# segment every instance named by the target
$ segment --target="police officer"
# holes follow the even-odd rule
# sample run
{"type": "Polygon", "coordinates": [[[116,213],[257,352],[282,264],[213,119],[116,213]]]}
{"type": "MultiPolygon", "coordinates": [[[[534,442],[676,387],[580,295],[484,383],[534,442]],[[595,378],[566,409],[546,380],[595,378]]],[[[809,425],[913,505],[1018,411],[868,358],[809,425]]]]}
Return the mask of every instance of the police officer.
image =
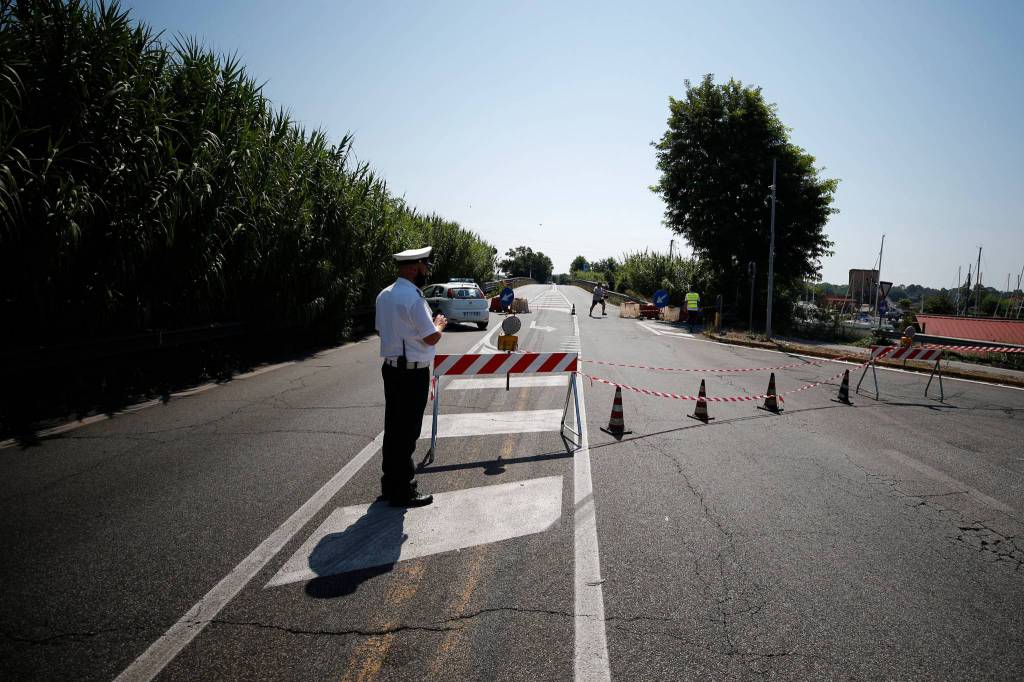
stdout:
{"type": "Polygon", "coordinates": [[[383,359],[382,372],[385,396],[385,419],[381,486],[383,496],[394,506],[406,507],[429,505],[433,500],[432,495],[421,493],[417,489],[413,456],[421,428],[423,412],[428,399],[431,367],[437,345],[448,320],[441,314],[432,319],[430,309],[420,290],[426,283],[431,263],[431,247],[402,251],[393,256],[398,266],[399,276],[394,283],[381,291],[376,300],[376,328],[380,335],[380,354],[383,359]]]}
{"type": "Polygon", "coordinates": [[[694,290],[686,294],[685,299],[687,314],[688,325],[692,333],[694,325],[698,323],[698,318],[700,302],[700,294],[694,290]]]}

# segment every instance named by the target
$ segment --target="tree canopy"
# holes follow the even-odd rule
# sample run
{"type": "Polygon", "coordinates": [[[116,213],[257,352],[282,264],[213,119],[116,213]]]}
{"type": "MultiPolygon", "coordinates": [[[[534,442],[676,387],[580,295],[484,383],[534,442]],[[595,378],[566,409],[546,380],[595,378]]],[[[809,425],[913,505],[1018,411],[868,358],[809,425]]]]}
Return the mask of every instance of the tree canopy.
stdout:
{"type": "Polygon", "coordinates": [[[518,246],[505,252],[506,258],[499,262],[499,267],[508,275],[514,277],[531,277],[539,282],[547,282],[553,271],[553,263],[550,258],[541,252],[534,252],[531,248],[524,246],[518,246]]]}
{"type": "Polygon", "coordinates": [[[660,181],[652,188],[665,202],[665,225],[688,241],[695,255],[710,266],[711,287],[744,307],[748,296],[747,263],[755,262],[762,293],[766,276],[770,235],[770,208],[773,159],[777,160],[775,264],[775,289],[781,296],[805,280],[818,277],[821,257],[830,254],[831,243],[824,231],[829,216],[838,211],[831,206],[839,180],[819,177],[814,157],[790,141],[789,132],[778,116],[775,105],[766,102],[760,88],[747,87],[735,79],[718,85],[709,73],[696,86],[685,80],[686,91],[684,99],[670,98],[667,131],[655,145],[660,181]]]}

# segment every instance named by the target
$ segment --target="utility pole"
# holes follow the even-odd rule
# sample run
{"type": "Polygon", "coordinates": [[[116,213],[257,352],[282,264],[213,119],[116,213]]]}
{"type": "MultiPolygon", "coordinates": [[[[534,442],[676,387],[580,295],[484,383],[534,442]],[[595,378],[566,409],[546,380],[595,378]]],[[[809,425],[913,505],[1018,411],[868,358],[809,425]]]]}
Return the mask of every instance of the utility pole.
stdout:
{"type": "Polygon", "coordinates": [[[674,244],[674,240],[673,238],[670,242],[669,257],[670,261],[672,260],[673,254],[674,244]]]}
{"type": "Polygon", "coordinates": [[[882,259],[884,248],[885,235],[883,233],[882,237],[878,263],[878,267],[876,279],[874,311],[878,318],[878,328],[881,329],[881,317],[878,306],[881,282],[880,276],[881,276],[882,259]]]}
{"type": "Polygon", "coordinates": [[[777,164],[776,159],[773,159],[772,170],[772,184],[770,228],[770,243],[768,267],[768,278],[766,336],[770,339],[772,336],[772,307],[773,291],[775,228],[776,177],[776,168],[777,164]]]}
{"type": "Polygon", "coordinates": [[[957,292],[955,302],[955,315],[959,317],[959,307],[961,291],[961,276],[962,266],[958,266],[958,277],[957,292]]]}
{"type": "Polygon", "coordinates": [[[976,271],[976,282],[975,287],[977,291],[975,306],[975,314],[976,316],[980,311],[981,277],[980,264],[982,249],[981,245],[979,247],[976,271]]]}

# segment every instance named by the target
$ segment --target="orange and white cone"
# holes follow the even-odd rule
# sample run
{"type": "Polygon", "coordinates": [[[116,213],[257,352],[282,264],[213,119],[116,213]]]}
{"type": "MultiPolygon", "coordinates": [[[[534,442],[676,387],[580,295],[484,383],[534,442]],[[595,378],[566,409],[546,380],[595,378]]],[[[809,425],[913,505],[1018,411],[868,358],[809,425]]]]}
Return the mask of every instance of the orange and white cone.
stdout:
{"type": "Polygon", "coordinates": [[[614,398],[608,427],[601,430],[619,439],[624,435],[632,433],[632,431],[625,430],[623,414],[621,387],[616,386],[616,390],[614,398]]]}
{"type": "Polygon", "coordinates": [[[705,380],[702,379],[699,390],[697,403],[693,414],[686,416],[706,423],[714,418],[709,416],[706,399],[705,380]]]}
{"type": "Polygon", "coordinates": [[[831,400],[834,402],[840,403],[848,405],[853,405],[849,396],[849,371],[848,369],[844,371],[843,379],[839,389],[838,398],[831,400]]]}
{"type": "Polygon", "coordinates": [[[758,408],[777,414],[781,411],[777,396],[774,372],[771,372],[769,384],[766,394],[764,405],[758,408]]]}

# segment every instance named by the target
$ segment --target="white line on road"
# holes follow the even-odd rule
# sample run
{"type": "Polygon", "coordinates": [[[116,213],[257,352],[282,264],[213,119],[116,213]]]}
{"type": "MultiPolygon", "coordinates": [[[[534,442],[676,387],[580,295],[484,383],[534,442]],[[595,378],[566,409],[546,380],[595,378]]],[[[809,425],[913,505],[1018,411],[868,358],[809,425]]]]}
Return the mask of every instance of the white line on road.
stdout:
{"type": "Polygon", "coordinates": [[[886,449],[883,453],[907,466],[916,470],[931,478],[947,484],[957,490],[965,491],[971,497],[977,501],[991,508],[1012,516],[1015,514],[1015,510],[1011,507],[1000,501],[987,495],[936,469],[896,450],[886,449]]]}
{"type": "MultiPolygon", "coordinates": [[[[606,634],[596,517],[596,506],[592,483],[587,416],[582,386],[578,386],[580,422],[577,426],[580,436],[580,447],[574,454],[574,612],[575,642],[574,677],[576,681],[610,680],[610,673],[606,634]]],[[[580,337],[578,317],[573,317],[575,337],[580,337]]]]}
{"type": "Polygon", "coordinates": [[[383,441],[383,431],[351,460],[290,517],[214,587],[165,633],[116,678],[117,681],[152,680],[174,659],[241,590],[341,489],[379,450],[383,441]]]}

